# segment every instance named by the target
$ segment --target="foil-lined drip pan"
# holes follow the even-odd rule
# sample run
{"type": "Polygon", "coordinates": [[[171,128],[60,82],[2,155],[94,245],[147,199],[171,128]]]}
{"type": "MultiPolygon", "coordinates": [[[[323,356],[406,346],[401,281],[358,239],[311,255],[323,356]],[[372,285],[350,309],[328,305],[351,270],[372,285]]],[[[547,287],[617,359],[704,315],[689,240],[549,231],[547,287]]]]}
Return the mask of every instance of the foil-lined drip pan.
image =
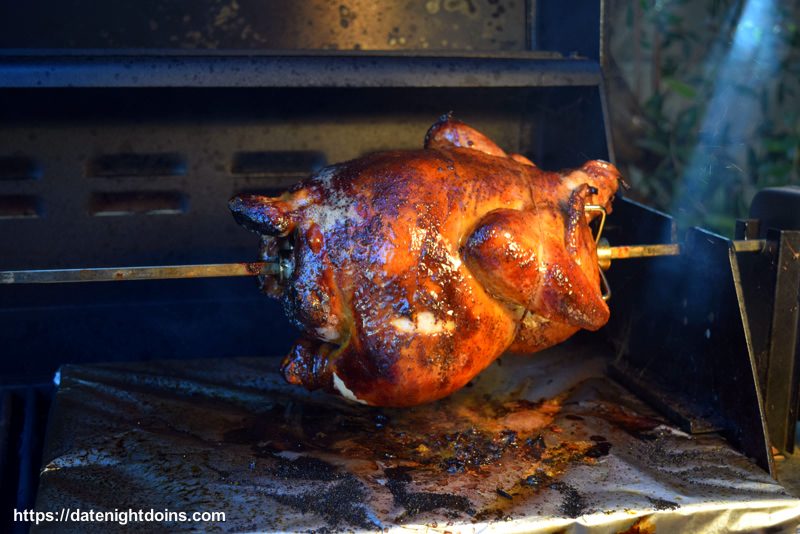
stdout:
{"type": "MultiPolygon", "coordinates": [[[[603,374],[607,361],[591,347],[572,343],[532,356],[505,355],[459,393],[443,401],[410,409],[374,409],[286,385],[277,373],[277,359],[166,361],[63,367],[50,422],[37,503],[39,512],[63,508],[105,510],[143,509],[226,512],[225,523],[136,524],[136,530],[310,531],[555,532],[659,532],[745,531],[776,526],[791,531],[800,518],[800,503],[765,473],[716,435],[688,436],[672,426],[603,374]]],[[[114,524],[59,524],[59,530],[109,530],[114,524]]]]}

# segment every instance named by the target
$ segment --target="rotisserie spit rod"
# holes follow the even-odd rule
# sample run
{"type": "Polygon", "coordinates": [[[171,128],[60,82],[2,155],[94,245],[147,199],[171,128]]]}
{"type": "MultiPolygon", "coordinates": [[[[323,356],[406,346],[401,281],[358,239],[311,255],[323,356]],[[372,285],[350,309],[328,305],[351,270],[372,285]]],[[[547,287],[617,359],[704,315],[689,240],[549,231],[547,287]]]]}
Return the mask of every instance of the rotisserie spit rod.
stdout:
{"type": "MultiPolygon", "coordinates": [[[[681,245],[677,243],[661,244],[632,245],[626,246],[610,246],[607,240],[600,239],[597,246],[597,253],[599,265],[603,270],[607,270],[610,266],[612,260],[622,259],[656,257],[665,256],[679,256],[682,252],[681,245]]],[[[758,252],[762,250],[765,244],[765,240],[761,239],[755,239],[751,240],[738,240],[732,241],[733,247],[736,252],[758,252]]]]}
{"type": "Polygon", "coordinates": [[[0,271],[0,284],[62,283],[73,282],[96,282],[142,280],[175,279],[253,276],[264,274],[273,274],[280,275],[286,264],[261,262],[241,263],[155,266],[94,268],[0,271]]]}
{"type": "MultiPolygon", "coordinates": [[[[156,266],[124,267],[0,271],[0,284],[19,284],[116,281],[202,278],[249,276],[256,276],[264,274],[275,275],[287,278],[291,275],[291,265],[287,262],[246,262],[238,263],[156,266]]],[[[617,246],[610,246],[606,240],[601,239],[597,248],[598,260],[602,269],[609,269],[611,260],[681,255],[680,244],[660,244],[617,246]]],[[[733,242],[734,250],[738,252],[759,252],[765,244],[765,240],[738,240],[733,242]]]]}

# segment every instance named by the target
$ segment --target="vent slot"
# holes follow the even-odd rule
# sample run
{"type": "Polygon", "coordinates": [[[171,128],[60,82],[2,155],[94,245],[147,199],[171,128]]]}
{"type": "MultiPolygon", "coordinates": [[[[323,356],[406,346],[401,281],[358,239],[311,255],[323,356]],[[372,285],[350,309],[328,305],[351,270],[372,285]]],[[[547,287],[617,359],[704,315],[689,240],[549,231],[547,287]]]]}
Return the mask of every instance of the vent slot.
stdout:
{"type": "Polygon", "coordinates": [[[106,178],[125,177],[172,176],[178,176],[185,175],[187,167],[186,160],[178,153],[153,153],[149,154],[135,153],[119,153],[98,156],[88,163],[86,173],[90,177],[102,177],[106,178]]]}
{"type": "Polygon", "coordinates": [[[25,156],[8,156],[4,157],[0,157],[0,181],[36,180],[41,177],[41,170],[33,159],[25,156]]]}
{"type": "Polygon", "coordinates": [[[0,219],[24,219],[37,218],[41,216],[41,202],[38,197],[29,195],[2,195],[0,198],[0,219]]]}
{"type": "Polygon", "coordinates": [[[183,193],[174,191],[136,191],[132,192],[102,192],[92,193],[89,203],[89,213],[94,216],[118,216],[141,215],[173,215],[185,213],[187,206],[187,199],[183,193]]]}
{"type": "Polygon", "coordinates": [[[231,167],[231,173],[237,175],[260,176],[280,176],[291,175],[304,177],[324,167],[326,163],[325,154],[319,151],[259,151],[255,152],[239,152],[234,155],[231,167]]]}

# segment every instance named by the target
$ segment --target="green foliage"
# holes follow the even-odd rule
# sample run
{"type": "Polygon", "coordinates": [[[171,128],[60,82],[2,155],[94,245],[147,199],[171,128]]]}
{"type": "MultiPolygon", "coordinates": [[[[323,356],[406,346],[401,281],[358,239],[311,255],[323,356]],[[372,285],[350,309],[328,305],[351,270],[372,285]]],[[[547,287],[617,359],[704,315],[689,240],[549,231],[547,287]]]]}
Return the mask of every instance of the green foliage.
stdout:
{"type": "MultiPolygon", "coordinates": [[[[703,0],[692,5],[685,0],[641,0],[640,11],[643,27],[642,50],[652,55],[652,68],[656,69],[652,94],[641,106],[649,127],[646,135],[635,142],[653,156],[646,168],[634,169],[631,180],[638,194],[645,197],[649,203],[674,214],[682,225],[700,225],[730,235],[737,217],[746,216],[750,201],[757,190],[770,186],[800,183],[800,107],[797,102],[800,89],[800,30],[794,21],[798,14],[797,2],[777,2],[778,16],[761,27],[745,20],[755,39],[769,38],[780,49],[782,57],[773,78],[756,84],[747,65],[742,69],[721,69],[722,59],[727,56],[742,14],[743,2],[731,0],[703,0]],[[725,108],[724,120],[709,124],[711,98],[723,91],[733,95],[730,109],[725,108]],[[733,134],[723,126],[737,116],[752,117],[750,123],[733,134]],[[698,4],[702,5],[704,20],[698,21],[698,4]],[[652,52],[656,45],[659,53],[652,52]]],[[[623,19],[628,27],[634,24],[635,10],[628,3],[623,19]]]]}

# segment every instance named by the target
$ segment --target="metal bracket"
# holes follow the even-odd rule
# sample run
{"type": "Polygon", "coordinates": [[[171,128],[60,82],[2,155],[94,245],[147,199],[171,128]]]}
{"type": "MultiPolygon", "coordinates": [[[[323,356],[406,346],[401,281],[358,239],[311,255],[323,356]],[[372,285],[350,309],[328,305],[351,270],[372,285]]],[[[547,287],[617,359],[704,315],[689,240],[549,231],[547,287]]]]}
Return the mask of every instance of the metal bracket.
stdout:
{"type": "Polygon", "coordinates": [[[798,300],[800,293],[800,230],[780,230],[763,228],[763,221],[750,219],[737,221],[737,237],[751,238],[766,234],[766,244],[759,255],[739,255],[739,262],[742,273],[742,291],[746,309],[751,344],[765,407],[765,414],[771,445],[784,452],[790,453],[794,450],[798,411],[798,386],[800,382],[800,365],[797,358],[800,348],[800,313],[798,300]]]}
{"type": "MultiPolygon", "coordinates": [[[[585,213],[600,213],[600,221],[594,240],[596,245],[600,244],[607,216],[607,212],[606,208],[600,205],[589,204],[584,206],[585,213]]],[[[604,271],[608,266],[604,266],[598,257],[599,272],[601,281],[602,300],[607,301],[611,298],[612,293],[610,285],[604,271]]],[[[608,265],[610,265],[610,261],[608,261],[608,265]]]]}

